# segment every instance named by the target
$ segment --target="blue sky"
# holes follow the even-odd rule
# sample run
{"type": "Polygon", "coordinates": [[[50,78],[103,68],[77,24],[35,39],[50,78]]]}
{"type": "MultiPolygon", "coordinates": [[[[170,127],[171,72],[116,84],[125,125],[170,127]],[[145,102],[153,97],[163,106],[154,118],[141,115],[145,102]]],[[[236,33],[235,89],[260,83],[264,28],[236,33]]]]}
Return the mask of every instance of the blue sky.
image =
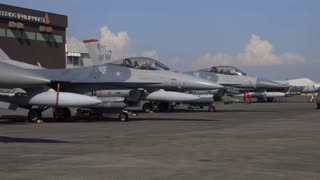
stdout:
{"type": "MultiPolygon", "coordinates": [[[[238,61],[239,66],[249,70],[254,67],[240,61],[239,58],[248,57],[242,54],[253,54],[245,50],[246,46],[251,43],[253,48],[255,43],[253,35],[258,36],[258,44],[269,49],[271,44],[273,55],[267,56],[274,60],[267,59],[259,64],[260,68],[278,60],[282,63],[271,64],[282,66],[290,61],[294,64],[320,64],[320,1],[316,0],[268,0],[263,1],[249,0],[225,0],[221,1],[207,0],[188,1],[182,0],[137,0],[133,1],[117,0],[102,1],[98,0],[85,1],[73,0],[50,0],[0,0],[2,3],[68,15],[69,24],[67,35],[81,40],[89,38],[100,38],[100,28],[106,25],[115,35],[119,32],[126,32],[130,40],[125,50],[138,55],[145,51],[151,51],[156,52],[156,57],[166,62],[176,61],[188,65],[180,66],[189,69],[195,68],[191,64],[195,61],[207,66],[210,58],[217,59],[216,63],[228,61],[238,61]],[[223,53],[223,58],[215,55],[223,53]]],[[[260,55],[255,54],[246,62],[251,64],[254,58],[259,59],[260,55]]],[[[175,66],[180,64],[171,64],[175,66]]]]}

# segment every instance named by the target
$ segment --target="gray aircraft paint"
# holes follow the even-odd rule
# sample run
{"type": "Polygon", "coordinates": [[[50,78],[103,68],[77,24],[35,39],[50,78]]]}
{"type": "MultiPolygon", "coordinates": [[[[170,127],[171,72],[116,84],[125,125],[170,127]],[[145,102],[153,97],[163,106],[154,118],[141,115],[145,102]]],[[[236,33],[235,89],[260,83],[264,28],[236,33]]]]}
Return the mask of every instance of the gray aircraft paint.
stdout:
{"type": "Polygon", "coordinates": [[[208,80],[222,85],[224,86],[240,88],[253,89],[273,90],[274,89],[282,89],[287,87],[287,85],[285,85],[269,80],[258,78],[254,76],[244,75],[231,75],[221,74],[209,71],[201,70],[197,70],[199,71],[190,72],[186,72],[186,74],[188,74],[208,80]]]}
{"type": "Polygon", "coordinates": [[[36,86],[49,84],[51,81],[40,74],[33,72],[29,70],[23,69],[10,64],[5,63],[4,61],[0,61],[0,88],[27,88],[34,87],[36,86]]]}
{"type": "Polygon", "coordinates": [[[95,66],[73,69],[36,69],[32,71],[41,75],[54,82],[61,82],[61,84],[67,83],[69,87],[77,86],[85,84],[92,86],[92,89],[119,88],[119,87],[126,88],[159,88],[169,90],[188,90],[192,89],[197,90],[210,89],[223,88],[219,85],[209,81],[187,75],[170,71],[157,71],[141,70],[110,64],[106,64],[104,65],[95,66]]]}
{"type": "MultiPolygon", "coordinates": [[[[179,90],[197,89],[200,90],[206,89],[221,88],[221,86],[214,83],[187,75],[168,71],[154,71],[135,69],[113,64],[107,64],[89,67],[74,69],[50,69],[36,68],[26,69],[13,65],[16,61],[5,59],[1,61],[0,72],[0,88],[14,88],[35,87],[26,89],[26,93],[19,94],[19,93],[13,96],[1,97],[3,101],[20,105],[54,106],[56,104],[61,107],[68,107],[85,106],[101,108],[106,107],[110,107],[113,105],[107,104],[96,105],[102,102],[91,97],[80,94],[91,92],[95,90],[100,90],[116,88],[120,88],[139,89],[137,88],[152,89],[179,90]],[[54,89],[48,91],[38,91],[47,85],[54,89]],[[69,104],[58,96],[59,93],[65,99],[69,99],[72,104],[69,104]],[[60,83],[60,92],[55,92],[54,90],[60,83]],[[76,101],[71,101],[72,99],[76,99],[76,101]]],[[[20,67],[25,65],[17,63],[20,67]]],[[[118,106],[124,107],[121,105],[116,105],[118,106]]],[[[25,66],[27,68],[30,66],[25,66]]]]}

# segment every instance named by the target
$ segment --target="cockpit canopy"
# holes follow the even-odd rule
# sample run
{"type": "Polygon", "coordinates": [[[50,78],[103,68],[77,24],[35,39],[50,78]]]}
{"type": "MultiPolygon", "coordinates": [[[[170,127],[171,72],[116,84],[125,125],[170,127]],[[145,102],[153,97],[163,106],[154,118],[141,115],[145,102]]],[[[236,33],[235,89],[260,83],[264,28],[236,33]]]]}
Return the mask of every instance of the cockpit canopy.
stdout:
{"type": "Polygon", "coordinates": [[[213,72],[218,74],[235,75],[247,75],[246,73],[235,67],[231,66],[214,66],[214,67],[203,69],[202,70],[202,71],[213,72]]]}
{"type": "Polygon", "coordinates": [[[170,70],[169,68],[160,62],[154,59],[145,57],[134,57],[130,58],[127,58],[119,60],[112,62],[112,64],[120,65],[123,66],[131,68],[146,70],[170,70]]]}

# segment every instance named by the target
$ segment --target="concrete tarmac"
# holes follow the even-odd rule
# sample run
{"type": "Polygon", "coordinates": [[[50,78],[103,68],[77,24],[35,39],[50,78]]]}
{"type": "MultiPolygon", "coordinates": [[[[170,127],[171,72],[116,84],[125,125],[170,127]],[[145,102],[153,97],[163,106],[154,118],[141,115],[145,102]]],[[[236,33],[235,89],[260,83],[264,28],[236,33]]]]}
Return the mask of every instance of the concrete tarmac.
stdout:
{"type": "Polygon", "coordinates": [[[47,119],[48,122],[39,124],[25,123],[26,111],[20,111],[16,113],[1,110],[0,127],[0,179],[71,180],[94,179],[126,179],[130,180],[151,179],[159,180],[166,179],[258,179],[320,179],[320,110],[315,109],[315,103],[291,102],[286,103],[246,104],[217,105],[217,112],[212,113],[206,112],[181,111],[172,113],[155,113],[141,114],[128,122],[120,122],[113,120],[90,118],[78,120],[71,122],[57,122],[47,119]]]}

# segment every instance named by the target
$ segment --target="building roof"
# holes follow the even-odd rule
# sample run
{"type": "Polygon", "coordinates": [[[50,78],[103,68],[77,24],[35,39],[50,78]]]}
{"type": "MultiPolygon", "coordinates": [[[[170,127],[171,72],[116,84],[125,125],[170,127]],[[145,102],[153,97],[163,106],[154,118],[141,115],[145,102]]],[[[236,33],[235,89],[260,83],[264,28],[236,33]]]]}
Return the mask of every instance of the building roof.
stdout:
{"type": "Polygon", "coordinates": [[[67,38],[66,51],[66,52],[75,53],[87,54],[88,52],[85,46],[82,42],[77,39],[73,37],[69,38],[67,38]]]}

